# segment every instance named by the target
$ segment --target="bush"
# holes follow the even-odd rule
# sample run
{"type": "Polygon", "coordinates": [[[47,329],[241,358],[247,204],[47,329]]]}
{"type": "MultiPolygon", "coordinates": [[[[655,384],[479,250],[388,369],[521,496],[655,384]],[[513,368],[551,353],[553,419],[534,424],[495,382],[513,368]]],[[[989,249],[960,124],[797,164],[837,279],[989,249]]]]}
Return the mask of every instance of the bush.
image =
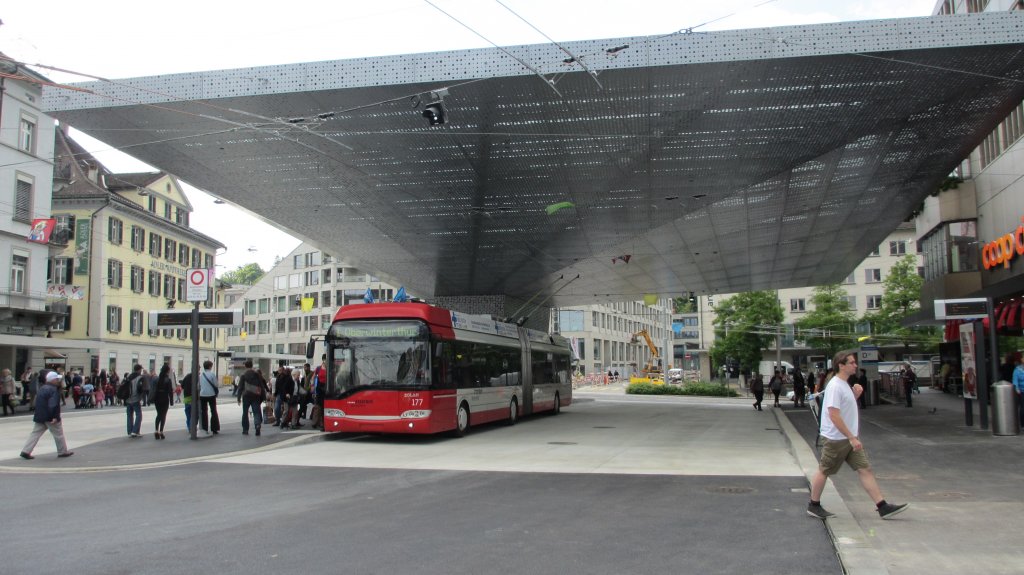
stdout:
{"type": "Polygon", "coordinates": [[[626,394],[649,395],[679,395],[725,397],[738,397],[739,393],[725,385],[706,382],[693,382],[681,386],[660,384],[640,383],[630,384],[626,390],[626,394]]]}

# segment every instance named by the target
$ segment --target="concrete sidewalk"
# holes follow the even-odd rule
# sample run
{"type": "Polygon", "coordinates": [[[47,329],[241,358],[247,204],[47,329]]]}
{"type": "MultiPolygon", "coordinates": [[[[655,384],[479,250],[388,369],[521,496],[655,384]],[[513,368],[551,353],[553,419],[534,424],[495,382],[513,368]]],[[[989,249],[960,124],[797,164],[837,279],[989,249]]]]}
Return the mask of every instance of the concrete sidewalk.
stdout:
{"type": "MultiPolygon", "coordinates": [[[[845,467],[831,482],[842,503],[823,498],[823,505],[838,516],[826,522],[847,572],[856,575],[871,573],[912,574],[1024,573],[1024,551],[1019,541],[1024,507],[1020,493],[1024,480],[1024,436],[1001,437],[980,429],[976,400],[974,404],[974,427],[965,427],[964,400],[929,388],[913,396],[914,408],[905,408],[902,403],[874,406],[861,411],[861,435],[884,496],[891,502],[912,504],[906,512],[889,521],[881,521],[853,471],[845,467]]],[[[777,414],[791,440],[796,457],[809,478],[817,467],[815,443],[818,431],[810,410],[793,408],[789,402],[777,414]]]]}

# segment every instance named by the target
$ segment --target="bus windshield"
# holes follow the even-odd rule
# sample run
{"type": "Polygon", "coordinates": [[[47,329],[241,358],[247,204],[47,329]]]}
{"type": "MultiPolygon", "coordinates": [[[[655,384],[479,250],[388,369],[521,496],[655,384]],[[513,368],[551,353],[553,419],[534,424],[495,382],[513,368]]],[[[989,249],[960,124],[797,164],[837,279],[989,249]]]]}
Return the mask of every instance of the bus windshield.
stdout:
{"type": "Polygon", "coordinates": [[[391,389],[428,388],[430,384],[430,373],[428,357],[429,337],[427,326],[423,322],[406,320],[386,320],[382,321],[356,321],[335,323],[328,334],[327,343],[332,351],[329,378],[330,386],[325,397],[339,397],[353,390],[362,388],[391,389]]]}

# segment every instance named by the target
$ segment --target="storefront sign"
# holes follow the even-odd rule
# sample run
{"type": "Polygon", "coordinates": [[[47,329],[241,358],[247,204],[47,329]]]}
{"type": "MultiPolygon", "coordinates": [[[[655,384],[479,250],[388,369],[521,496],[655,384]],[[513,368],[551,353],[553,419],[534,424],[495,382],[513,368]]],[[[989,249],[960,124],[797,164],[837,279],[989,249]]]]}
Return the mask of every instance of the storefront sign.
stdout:
{"type": "Polygon", "coordinates": [[[1022,224],[1012,231],[984,245],[982,249],[982,260],[985,270],[996,267],[1001,264],[1005,268],[1009,268],[1011,260],[1017,256],[1024,256],[1024,216],[1021,220],[1022,224]]]}
{"type": "Polygon", "coordinates": [[[966,298],[963,299],[934,300],[935,319],[940,320],[958,319],[962,320],[975,319],[980,319],[988,317],[988,301],[984,298],[966,298]]]}

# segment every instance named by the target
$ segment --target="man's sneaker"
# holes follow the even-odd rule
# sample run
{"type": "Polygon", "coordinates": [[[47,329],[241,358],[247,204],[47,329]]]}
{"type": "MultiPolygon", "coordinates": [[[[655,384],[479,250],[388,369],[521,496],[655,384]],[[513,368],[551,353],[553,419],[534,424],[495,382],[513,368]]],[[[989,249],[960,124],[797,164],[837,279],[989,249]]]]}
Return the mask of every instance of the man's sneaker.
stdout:
{"type": "Polygon", "coordinates": [[[807,512],[809,516],[824,520],[825,519],[836,516],[832,513],[826,510],[819,504],[808,503],[807,512]]]}
{"type": "Polygon", "coordinates": [[[64,458],[72,456],[75,453],[72,451],[68,451],[63,453],[59,453],[58,456],[60,458],[64,458]]]}
{"type": "Polygon", "coordinates": [[[20,457],[27,460],[31,460],[35,457],[26,452],[20,452],[20,457]]]}
{"type": "Polygon", "coordinates": [[[889,519],[897,515],[908,508],[909,504],[905,504],[895,505],[887,503],[877,510],[882,519],[889,519]]]}

